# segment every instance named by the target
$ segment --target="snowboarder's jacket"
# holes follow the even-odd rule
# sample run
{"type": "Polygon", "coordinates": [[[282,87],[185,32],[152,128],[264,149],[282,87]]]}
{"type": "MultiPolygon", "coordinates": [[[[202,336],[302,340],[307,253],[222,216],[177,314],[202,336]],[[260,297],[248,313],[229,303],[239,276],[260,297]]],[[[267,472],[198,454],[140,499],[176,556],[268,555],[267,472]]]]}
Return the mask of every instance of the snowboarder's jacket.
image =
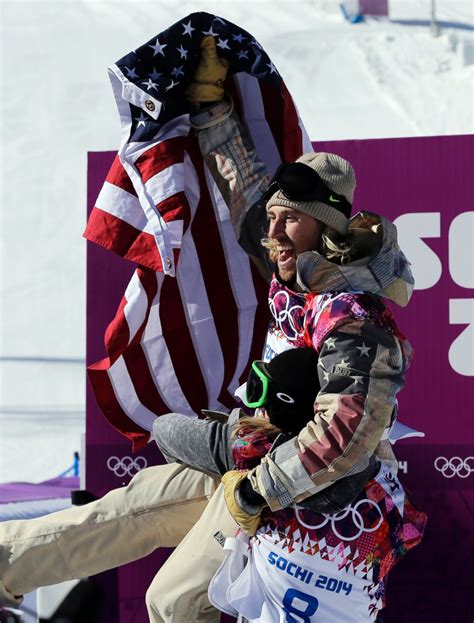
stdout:
{"type": "MultiPolygon", "coordinates": [[[[316,399],[314,419],[297,436],[272,450],[250,476],[252,484],[274,511],[318,493],[339,479],[366,469],[373,454],[396,467],[395,458],[386,439],[396,416],[396,394],[404,386],[404,376],[411,357],[411,347],[398,328],[383,298],[387,298],[401,305],[406,305],[413,289],[413,278],[407,260],[398,246],[395,226],[387,220],[372,213],[358,213],[351,221],[357,259],[343,266],[330,262],[316,251],[300,254],[297,260],[297,289],[291,290],[273,276],[270,284],[269,303],[273,318],[268,331],[265,355],[266,360],[288,348],[311,344],[319,354],[319,378],[321,389],[316,399]]],[[[248,136],[235,115],[229,115],[225,104],[219,104],[220,120],[215,108],[210,116],[206,110],[193,118],[203,155],[230,209],[231,219],[241,244],[263,272],[270,276],[271,267],[260,244],[266,219],[265,208],[256,201],[268,182],[268,176],[248,136]]]]}
{"type": "MultiPolygon", "coordinates": [[[[330,623],[374,621],[378,613],[385,605],[387,579],[391,570],[405,555],[422,540],[426,524],[426,515],[418,511],[412,506],[396,476],[383,464],[344,512],[330,515],[307,510],[299,505],[273,512],[266,508],[262,510],[260,527],[249,541],[241,531],[235,539],[226,540],[227,556],[211,582],[209,592],[211,603],[231,615],[239,613],[252,623],[289,620],[284,616],[289,612],[294,612],[300,620],[330,623]],[[291,595],[298,598],[298,607],[293,611],[291,595]],[[300,619],[300,605],[303,604],[305,616],[300,619]]],[[[235,464],[244,469],[251,469],[268,450],[273,435],[262,429],[242,426],[234,438],[232,451],[235,464]]]]}

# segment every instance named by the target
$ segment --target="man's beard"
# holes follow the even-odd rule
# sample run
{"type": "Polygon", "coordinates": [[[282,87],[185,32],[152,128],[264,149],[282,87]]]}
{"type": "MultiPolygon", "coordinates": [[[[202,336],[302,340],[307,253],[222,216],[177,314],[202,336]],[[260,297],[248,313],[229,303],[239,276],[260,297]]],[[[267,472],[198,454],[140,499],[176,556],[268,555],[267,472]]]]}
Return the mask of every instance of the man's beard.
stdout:
{"type": "Polygon", "coordinates": [[[277,280],[284,285],[291,288],[296,284],[296,267],[292,270],[288,270],[281,274],[279,270],[278,263],[279,252],[277,251],[278,241],[270,238],[265,238],[261,240],[262,246],[267,249],[268,255],[270,260],[274,265],[274,270],[277,280]]]}
{"type": "Polygon", "coordinates": [[[278,281],[293,290],[296,283],[296,269],[289,271],[285,271],[281,275],[279,268],[277,263],[275,269],[275,275],[278,281]]]}

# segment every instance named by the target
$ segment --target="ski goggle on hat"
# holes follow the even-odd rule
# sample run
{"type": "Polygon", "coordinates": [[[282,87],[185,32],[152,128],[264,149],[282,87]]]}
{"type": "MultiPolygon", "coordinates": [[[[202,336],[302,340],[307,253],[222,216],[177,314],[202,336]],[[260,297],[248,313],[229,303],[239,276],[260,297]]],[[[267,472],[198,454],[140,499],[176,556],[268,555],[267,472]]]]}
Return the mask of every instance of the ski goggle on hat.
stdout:
{"type": "Polygon", "coordinates": [[[243,398],[245,406],[252,408],[259,408],[264,406],[267,402],[269,386],[272,379],[265,362],[261,361],[253,361],[251,367],[247,381],[245,393],[243,398]]]}
{"type": "Polygon", "coordinates": [[[261,199],[266,202],[279,190],[288,200],[300,202],[309,202],[318,201],[333,207],[336,202],[338,210],[349,216],[351,212],[351,205],[347,199],[342,195],[330,190],[317,172],[309,166],[301,162],[281,163],[273,178],[264,192],[261,199]]]}

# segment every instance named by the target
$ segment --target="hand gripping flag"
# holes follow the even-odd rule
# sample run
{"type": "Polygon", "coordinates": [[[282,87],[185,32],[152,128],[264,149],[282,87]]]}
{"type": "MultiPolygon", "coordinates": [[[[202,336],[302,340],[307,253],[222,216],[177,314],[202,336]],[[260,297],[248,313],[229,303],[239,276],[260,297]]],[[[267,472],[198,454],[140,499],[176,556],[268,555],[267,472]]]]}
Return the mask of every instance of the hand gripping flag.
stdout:
{"type": "Polygon", "coordinates": [[[84,237],[138,265],[104,338],[108,357],[87,368],[97,403],[110,423],[133,442],[135,450],[146,444],[155,417],[171,411],[194,415],[202,408],[228,410],[235,406],[233,392],[247,376],[249,362],[261,356],[267,320],[267,287],[237,242],[226,205],[203,160],[189,117],[189,106],[183,95],[200,57],[200,42],[205,35],[215,36],[218,54],[231,62],[225,87],[269,172],[273,173],[281,161],[291,161],[312,148],[293,102],[277,70],[259,43],[247,32],[221,18],[202,12],[191,14],[118,61],[108,69],[122,124],[122,144],[89,218],[84,237]]]}

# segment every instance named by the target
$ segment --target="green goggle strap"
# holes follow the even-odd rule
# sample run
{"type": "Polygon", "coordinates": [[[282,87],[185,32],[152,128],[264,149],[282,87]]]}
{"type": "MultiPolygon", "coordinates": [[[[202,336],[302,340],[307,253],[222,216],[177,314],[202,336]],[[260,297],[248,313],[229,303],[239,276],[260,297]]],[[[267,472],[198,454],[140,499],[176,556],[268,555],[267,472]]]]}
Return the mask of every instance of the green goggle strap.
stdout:
{"type": "Polygon", "coordinates": [[[262,390],[262,394],[258,400],[253,402],[249,401],[247,390],[247,388],[245,392],[245,403],[247,407],[253,408],[257,408],[261,407],[265,405],[268,391],[269,381],[269,377],[261,370],[259,368],[256,361],[254,361],[251,366],[254,373],[258,376],[262,383],[263,388],[262,390]]]}

